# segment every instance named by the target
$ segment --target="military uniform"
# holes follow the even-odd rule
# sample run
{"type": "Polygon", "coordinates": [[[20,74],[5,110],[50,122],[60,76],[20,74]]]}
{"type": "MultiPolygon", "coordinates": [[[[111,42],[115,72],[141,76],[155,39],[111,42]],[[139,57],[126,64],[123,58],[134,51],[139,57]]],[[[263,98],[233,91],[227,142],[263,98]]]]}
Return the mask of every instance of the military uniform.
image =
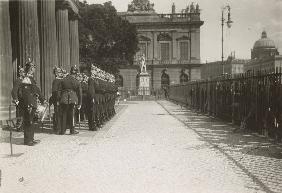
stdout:
{"type": "Polygon", "coordinates": [[[87,108],[88,120],[89,130],[93,131],[97,130],[97,113],[98,107],[97,109],[98,101],[96,91],[96,87],[95,89],[96,84],[94,79],[93,78],[89,78],[88,81],[88,104],[87,108]]]}
{"type": "Polygon", "coordinates": [[[88,95],[88,83],[87,83],[84,81],[81,82],[82,92],[82,105],[80,113],[81,117],[80,115],[82,121],[86,118],[88,118],[87,114],[87,110],[88,106],[87,108],[89,102],[88,95]]]}
{"type": "Polygon", "coordinates": [[[78,132],[74,130],[75,123],[74,119],[75,105],[79,105],[80,107],[82,100],[82,91],[81,87],[80,82],[77,81],[73,75],[68,75],[61,81],[60,86],[61,93],[60,96],[61,116],[61,121],[60,134],[65,134],[67,127],[70,129],[70,134],[77,134],[78,132]]]}
{"type": "Polygon", "coordinates": [[[58,134],[59,134],[60,129],[59,128],[61,124],[60,123],[60,107],[59,102],[60,88],[60,84],[62,79],[57,78],[53,80],[52,85],[52,95],[49,101],[50,105],[54,105],[53,123],[53,128],[55,133],[58,134]]]}
{"type": "Polygon", "coordinates": [[[44,102],[44,98],[40,91],[40,90],[36,85],[34,79],[31,77],[25,77],[20,83],[13,88],[12,95],[14,101],[19,101],[18,107],[22,110],[23,119],[24,139],[24,144],[27,145],[33,145],[35,144],[34,137],[34,122],[35,114],[37,106],[37,100],[38,98],[42,104],[44,102]]]}

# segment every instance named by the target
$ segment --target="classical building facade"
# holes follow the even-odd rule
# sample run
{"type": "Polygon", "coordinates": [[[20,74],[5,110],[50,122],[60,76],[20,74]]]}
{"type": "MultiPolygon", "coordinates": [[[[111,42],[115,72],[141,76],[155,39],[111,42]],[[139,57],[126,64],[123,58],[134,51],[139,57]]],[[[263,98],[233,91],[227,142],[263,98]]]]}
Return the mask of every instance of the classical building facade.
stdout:
{"type": "Polygon", "coordinates": [[[179,84],[182,76],[186,77],[187,81],[192,80],[200,79],[200,28],[204,23],[200,18],[200,12],[199,5],[194,5],[193,3],[181,12],[177,14],[175,6],[173,3],[171,13],[167,14],[159,14],[155,12],[154,5],[147,0],[133,0],[129,6],[127,12],[120,12],[119,15],[137,27],[139,42],[139,51],[136,55],[133,65],[120,66],[120,78],[123,79],[123,83],[122,87],[129,90],[135,90],[138,86],[138,74],[140,67],[138,64],[138,58],[144,54],[146,59],[147,69],[150,76],[151,90],[161,89],[163,73],[165,68],[169,79],[169,84],[179,84]]]}
{"type": "Polygon", "coordinates": [[[1,75],[0,86],[0,121],[9,118],[9,106],[11,103],[11,91],[14,81],[17,77],[19,67],[23,67],[26,62],[30,59],[36,64],[36,72],[35,77],[38,85],[47,99],[51,96],[51,87],[53,78],[53,66],[59,66],[69,70],[71,65],[79,65],[79,49],[78,26],[78,1],[72,0],[9,0],[4,1],[0,1],[0,71],[1,75]]]}

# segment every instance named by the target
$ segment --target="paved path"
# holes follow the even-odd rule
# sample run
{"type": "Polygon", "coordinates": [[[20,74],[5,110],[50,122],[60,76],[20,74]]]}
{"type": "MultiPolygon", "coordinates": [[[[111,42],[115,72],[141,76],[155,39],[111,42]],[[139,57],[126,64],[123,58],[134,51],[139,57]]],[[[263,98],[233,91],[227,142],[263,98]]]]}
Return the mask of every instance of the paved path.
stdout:
{"type": "MultiPolygon", "coordinates": [[[[147,193],[218,193],[224,192],[233,193],[272,192],[278,185],[271,190],[245,168],[238,164],[222,150],[218,144],[213,143],[192,127],[200,128],[194,123],[188,126],[184,119],[193,120],[185,116],[186,110],[181,110],[180,107],[166,101],[157,102],[150,101],[148,102],[130,102],[121,105],[118,115],[97,132],[91,132],[83,128],[79,135],[73,136],[68,135],[58,136],[46,133],[39,133],[35,136],[43,141],[39,145],[32,147],[22,146],[21,136],[15,136],[15,149],[17,157],[6,157],[9,153],[9,145],[6,139],[0,141],[0,167],[2,174],[0,193],[46,193],[147,193]]],[[[224,133],[218,133],[217,137],[222,137],[224,133]]],[[[206,131],[213,136],[211,129],[206,131]]],[[[282,163],[279,159],[272,162],[282,163]]],[[[281,171],[281,166],[275,169],[281,171]]]]}

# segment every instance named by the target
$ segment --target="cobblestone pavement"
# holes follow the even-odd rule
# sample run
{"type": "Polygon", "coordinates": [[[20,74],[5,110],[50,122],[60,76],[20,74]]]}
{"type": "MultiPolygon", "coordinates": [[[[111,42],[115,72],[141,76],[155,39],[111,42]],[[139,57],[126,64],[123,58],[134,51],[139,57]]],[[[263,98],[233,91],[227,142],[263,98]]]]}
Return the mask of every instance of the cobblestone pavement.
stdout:
{"type": "Polygon", "coordinates": [[[173,116],[198,134],[203,141],[207,142],[209,146],[216,148],[223,155],[228,158],[232,165],[239,170],[241,174],[247,175],[266,192],[276,192],[278,193],[282,192],[282,144],[275,144],[270,140],[249,131],[233,132],[238,130],[238,128],[230,123],[223,122],[220,120],[210,117],[202,115],[167,101],[162,101],[158,103],[165,108],[169,114],[173,116]]]}
{"type": "Polygon", "coordinates": [[[280,154],[267,151],[262,155],[259,149],[278,149],[278,145],[274,146],[265,140],[251,135],[231,133],[231,126],[216,120],[195,114],[170,102],[164,101],[157,102],[153,101],[135,102],[120,103],[118,114],[100,130],[96,132],[88,132],[86,122],[82,123],[80,134],[73,136],[69,135],[59,136],[51,134],[47,124],[36,133],[35,139],[41,139],[41,143],[33,147],[23,146],[22,134],[16,132],[13,136],[14,149],[15,157],[9,157],[8,131],[1,131],[0,145],[1,193],[88,193],[188,193],[231,193],[280,192],[281,172],[281,163],[280,154]]]}

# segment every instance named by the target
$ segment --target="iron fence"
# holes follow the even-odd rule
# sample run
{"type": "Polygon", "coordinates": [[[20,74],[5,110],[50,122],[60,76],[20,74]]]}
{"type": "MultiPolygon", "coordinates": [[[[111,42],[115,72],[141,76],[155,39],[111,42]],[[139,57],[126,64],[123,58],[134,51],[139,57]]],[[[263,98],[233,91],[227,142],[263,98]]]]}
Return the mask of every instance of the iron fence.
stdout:
{"type": "Polygon", "coordinates": [[[169,89],[169,98],[174,101],[184,104],[193,109],[199,112],[220,118],[224,120],[232,122],[241,126],[241,128],[245,128],[276,139],[281,140],[282,132],[282,71],[281,67],[266,71],[248,72],[243,74],[231,75],[225,75],[209,80],[195,81],[180,85],[172,85],[169,89]]]}

